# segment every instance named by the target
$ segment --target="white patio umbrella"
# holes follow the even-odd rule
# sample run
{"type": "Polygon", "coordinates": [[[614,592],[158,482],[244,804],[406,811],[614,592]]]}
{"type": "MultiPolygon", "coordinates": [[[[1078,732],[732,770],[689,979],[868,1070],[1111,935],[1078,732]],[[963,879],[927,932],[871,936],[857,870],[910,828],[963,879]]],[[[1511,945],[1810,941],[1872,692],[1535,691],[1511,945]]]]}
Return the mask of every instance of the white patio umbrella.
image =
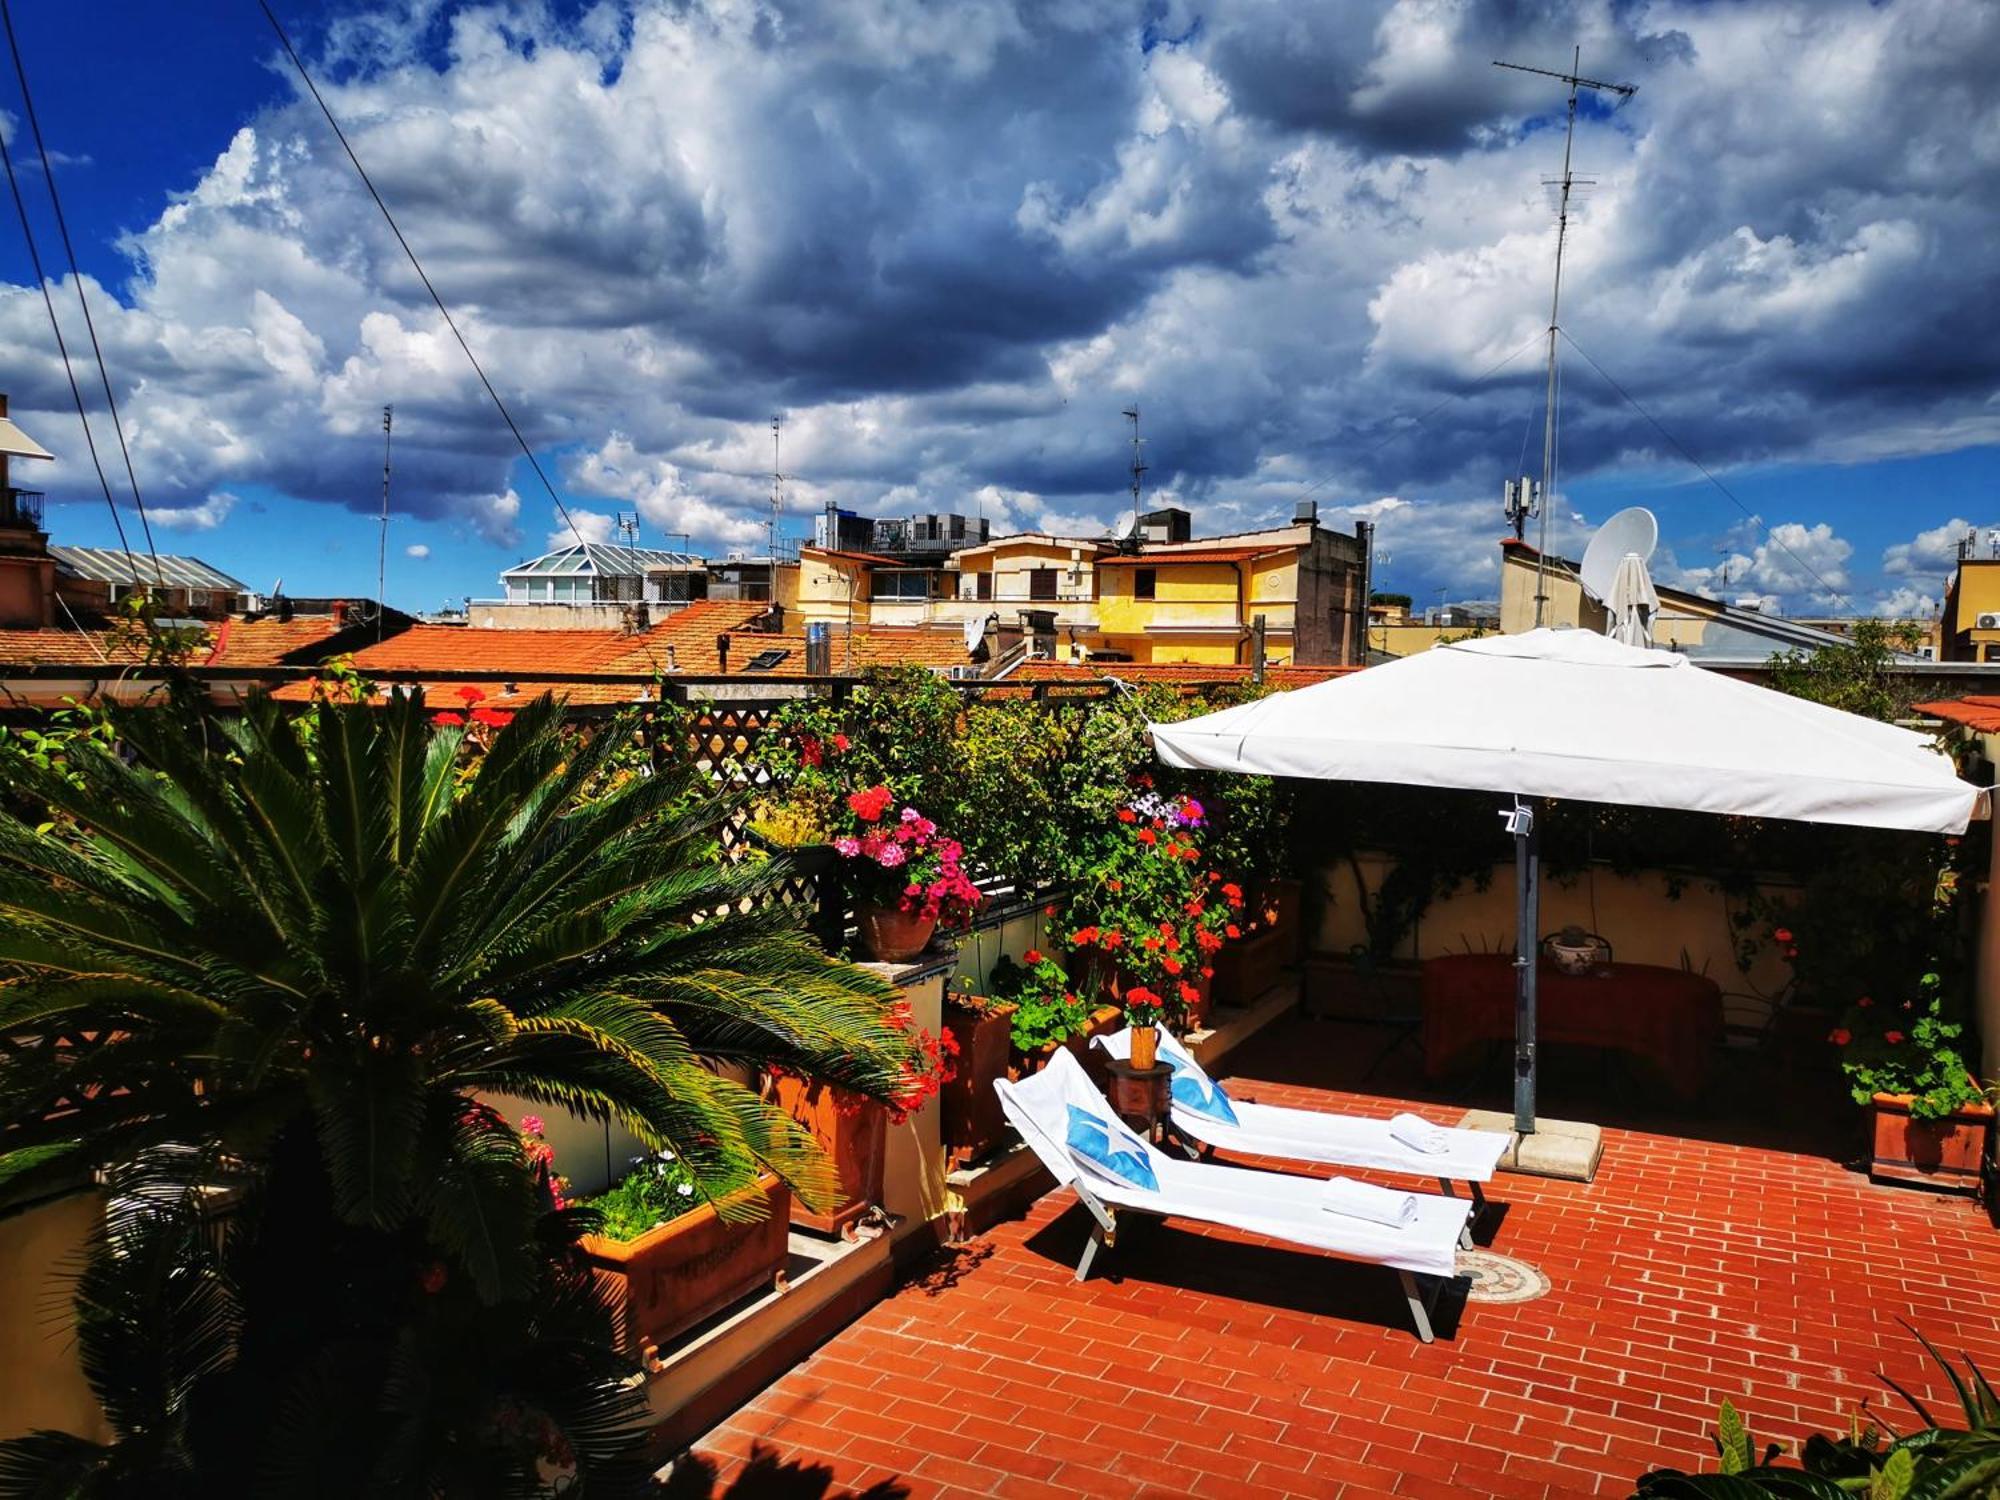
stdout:
{"type": "Polygon", "coordinates": [[[1176,767],[1513,793],[1518,890],[1516,1128],[1534,1131],[1534,958],[1538,944],[1538,861],[1530,797],[1553,797],[1714,813],[1946,833],[1963,831],[1985,793],[1963,781],[1924,736],[1709,672],[1671,651],[1637,649],[1587,631],[1539,629],[1525,634],[1455,642],[1391,663],[1151,731],[1160,759],[1176,767]]]}
{"type": "Polygon", "coordinates": [[[1607,636],[1626,645],[1643,648],[1651,645],[1651,622],[1659,608],[1659,600],[1642,557],[1636,553],[1627,553],[1621,560],[1605,603],[1608,616],[1607,636]]]}

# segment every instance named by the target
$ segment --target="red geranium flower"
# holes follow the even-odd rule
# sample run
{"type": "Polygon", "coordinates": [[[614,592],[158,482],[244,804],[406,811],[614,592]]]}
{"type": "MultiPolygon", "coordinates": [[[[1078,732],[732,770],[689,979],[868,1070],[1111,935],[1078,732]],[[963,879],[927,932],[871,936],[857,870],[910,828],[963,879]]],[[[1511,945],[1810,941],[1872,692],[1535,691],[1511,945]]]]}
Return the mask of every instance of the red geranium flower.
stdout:
{"type": "Polygon", "coordinates": [[[849,738],[843,733],[836,733],[832,738],[830,743],[837,753],[846,753],[850,747],[849,738]]]}
{"type": "Polygon", "coordinates": [[[470,715],[473,722],[497,728],[504,727],[513,721],[514,716],[513,711],[483,708],[475,708],[470,715]]]}
{"type": "Polygon", "coordinates": [[[1775,941],[1782,945],[1790,945],[1794,940],[1794,935],[1789,929],[1781,927],[1775,930],[1772,935],[1775,941]]]}
{"type": "Polygon", "coordinates": [[[1179,984],[1179,993],[1182,1000],[1185,1004],[1192,1005],[1198,1002],[1200,998],[1200,989],[1196,986],[1184,981],[1179,984]]]}
{"type": "Polygon", "coordinates": [[[1858,1000],[1857,1005],[1861,1008],[1870,1008],[1874,1003],[1870,997],[1864,996],[1858,1000]]]}
{"type": "Polygon", "coordinates": [[[1102,933],[1102,945],[1107,949],[1116,949],[1124,944],[1124,935],[1118,929],[1109,929],[1102,933]]]}
{"type": "Polygon", "coordinates": [[[1030,948],[1023,953],[1023,962],[1029,965],[1035,965],[1041,962],[1043,956],[1038,949],[1030,948]]]}
{"type": "Polygon", "coordinates": [[[800,759],[805,766],[817,768],[823,764],[823,751],[820,741],[812,735],[801,735],[799,741],[800,759]]]}
{"type": "Polygon", "coordinates": [[[1120,808],[1117,813],[1118,820],[1125,823],[1131,823],[1136,822],[1136,814],[1131,808],[1120,808]]]}
{"type": "Polygon", "coordinates": [[[432,715],[431,722],[438,726],[462,726],[465,722],[464,716],[458,712],[446,711],[440,711],[432,715]]]}
{"type": "Polygon", "coordinates": [[[1851,1034],[1846,1028],[1836,1028],[1829,1033],[1828,1040],[1837,1046],[1847,1046],[1852,1040],[1851,1034]]]}
{"type": "Polygon", "coordinates": [[[1904,1033],[1899,1030],[1890,1030],[1884,1033],[1884,1039],[1891,1045],[1901,1044],[1906,1038],[1904,1033]]]}
{"type": "Polygon", "coordinates": [[[1157,843],[1157,835],[1149,828],[1138,830],[1136,835],[1140,843],[1150,846],[1157,843]]]}
{"type": "Polygon", "coordinates": [[[474,685],[466,684],[455,690],[455,695],[468,705],[482,701],[487,695],[484,691],[474,685]]]}
{"type": "Polygon", "coordinates": [[[1162,959],[1162,966],[1170,976],[1177,976],[1182,972],[1183,966],[1180,960],[1171,956],[1162,959]]]}
{"type": "Polygon", "coordinates": [[[893,801],[893,794],[886,785],[880,785],[850,795],[846,800],[848,808],[864,822],[876,822],[883,816],[893,801]]]}
{"type": "Polygon", "coordinates": [[[1231,923],[1226,925],[1225,930],[1226,937],[1233,940],[1241,937],[1241,931],[1237,924],[1231,923]]]}
{"type": "Polygon", "coordinates": [[[440,1262],[432,1262],[423,1273],[420,1284],[426,1294],[435,1295],[441,1291],[447,1282],[448,1274],[446,1267],[440,1262]]]}

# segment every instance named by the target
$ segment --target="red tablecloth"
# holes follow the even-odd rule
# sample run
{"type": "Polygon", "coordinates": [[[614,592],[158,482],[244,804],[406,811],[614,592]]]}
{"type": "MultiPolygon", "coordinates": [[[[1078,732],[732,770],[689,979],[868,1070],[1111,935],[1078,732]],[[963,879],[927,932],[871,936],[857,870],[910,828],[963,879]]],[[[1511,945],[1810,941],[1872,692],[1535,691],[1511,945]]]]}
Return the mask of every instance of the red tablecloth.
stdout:
{"type": "MultiPolygon", "coordinates": [[[[1689,1100],[1700,1093],[1710,1057],[1722,1035],[1722,999],[1716,983],[1685,970],[1618,962],[1581,977],[1566,976],[1545,961],[1538,970],[1537,1040],[1612,1049],[1645,1059],[1659,1068],[1679,1096],[1689,1100]]],[[[1500,954],[1452,955],[1425,961],[1422,967],[1425,1066],[1427,1076],[1436,1080],[1466,1050],[1491,1041],[1511,1041],[1515,1033],[1515,973],[1511,957],[1500,954]]]]}

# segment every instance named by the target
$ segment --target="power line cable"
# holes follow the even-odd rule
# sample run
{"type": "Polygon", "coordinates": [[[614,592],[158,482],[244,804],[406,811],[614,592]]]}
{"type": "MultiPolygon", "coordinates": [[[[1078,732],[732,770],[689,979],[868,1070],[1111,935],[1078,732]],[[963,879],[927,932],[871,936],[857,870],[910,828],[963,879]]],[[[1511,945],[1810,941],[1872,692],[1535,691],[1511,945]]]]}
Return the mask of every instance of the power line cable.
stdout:
{"type": "Polygon", "coordinates": [[[4,162],[7,179],[20,220],[25,243],[45,306],[83,431],[88,451],[97,476],[122,550],[136,583],[138,572],[135,558],[91,432],[85,405],[55,309],[25,203],[4,131],[0,131],[0,162],[4,162]]]}
{"type": "MultiPolygon", "coordinates": [[[[165,593],[165,581],[107,368],[86,295],[79,266],[62,208],[52,164],[39,123],[7,0],[0,0],[0,13],[21,93],[25,116],[37,146],[46,185],[103,388],[158,587],[165,593]]],[[[135,587],[140,583],[135,565],[132,570],[135,587]]]]}
{"type": "Polygon", "coordinates": [[[1754,523],[1763,527],[1766,536],[1822,588],[1827,596],[1850,608],[1850,599],[1826,581],[1822,575],[1787,545],[1774,529],[1763,524],[1761,515],[1754,511],[1697,458],[1590,355],[1564,330],[1561,336],[1592,368],[1690,464],[1754,523]]]}
{"type": "Polygon", "coordinates": [[[451,313],[431,281],[310,74],[268,0],[259,0],[259,5],[285,51],[412,266],[537,477],[580,545],[587,545],[580,529],[463,335],[451,313]]]}

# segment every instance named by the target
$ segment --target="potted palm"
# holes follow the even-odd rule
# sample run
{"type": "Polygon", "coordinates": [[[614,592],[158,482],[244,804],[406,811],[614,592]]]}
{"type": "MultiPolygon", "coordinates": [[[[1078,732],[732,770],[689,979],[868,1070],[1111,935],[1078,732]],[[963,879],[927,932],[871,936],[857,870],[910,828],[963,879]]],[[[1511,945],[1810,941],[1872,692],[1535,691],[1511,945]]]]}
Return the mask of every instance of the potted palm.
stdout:
{"type": "Polygon", "coordinates": [[[194,1453],[120,1476],[133,1493],[514,1493],[545,1489],[552,1454],[578,1493],[615,1489],[649,1413],[590,1285],[580,1240],[600,1222],[589,1208],[556,1207],[515,1128],[480,1096],[491,1092],[617,1121],[654,1150],[672,1150],[703,1199],[719,1207],[764,1172],[816,1204],[831,1196],[826,1156],[806,1131],[715,1066],[781,1065],[876,1100],[897,1098],[911,1062],[911,1038],[889,1018],[890,986],[814,945],[775,901],[784,861],[721,863],[709,851],[739,806],[686,766],[629,775],[630,730],[574,735],[545,697],[473,745],[460,725],[437,726],[415,693],[378,707],[321,702],[294,719],[266,700],[221,717],[190,701],[117,713],[118,750],[79,744],[60,770],[10,759],[0,811],[0,932],[8,957],[0,1029],[50,1040],[0,1051],[0,1208],[109,1172],[140,1171],[201,1203],[230,1192],[232,1290],[224,1356],[196,1370],[194,1453]]]}

